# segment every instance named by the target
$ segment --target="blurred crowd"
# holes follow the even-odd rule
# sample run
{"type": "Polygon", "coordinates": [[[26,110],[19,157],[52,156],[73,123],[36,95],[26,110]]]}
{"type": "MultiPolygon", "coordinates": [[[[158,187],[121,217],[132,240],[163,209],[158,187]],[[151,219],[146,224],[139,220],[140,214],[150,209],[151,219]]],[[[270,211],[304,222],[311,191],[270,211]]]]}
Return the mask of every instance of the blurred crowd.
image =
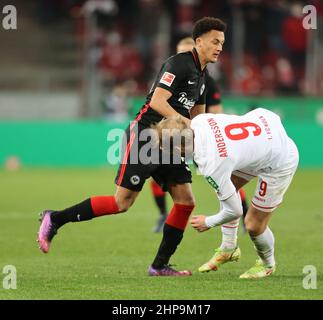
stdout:
{"type": "Polygon", "coordinates": [[[190,34],[195,21],[204,16],[212,16],[222,18],[228,25],[223,52],[218,63],[209,70],[219,83],[223,92],[247,95],[266,95],[303,94],[308,31],[303,28],[302,23],[304,15],[301,9],[308,4],[315,5],[319,20],[323,17],[323,1],[253,0],[230,0],[224,1],[186,0],[44,0],[39,7],[39,18],[44,21],[55,23],[61,19],[75,18],[76,35],[82,42],[89,31],[85,16],[93,16],[95,23],[95,34],[91,41],[91,59],[94,59],[102,82],[107,87],[115,87],[114,91],[122,95],[133,94],[145,94],[151,85],[152,79],[164,58],[174,53],[177,41],[190,34]]]}

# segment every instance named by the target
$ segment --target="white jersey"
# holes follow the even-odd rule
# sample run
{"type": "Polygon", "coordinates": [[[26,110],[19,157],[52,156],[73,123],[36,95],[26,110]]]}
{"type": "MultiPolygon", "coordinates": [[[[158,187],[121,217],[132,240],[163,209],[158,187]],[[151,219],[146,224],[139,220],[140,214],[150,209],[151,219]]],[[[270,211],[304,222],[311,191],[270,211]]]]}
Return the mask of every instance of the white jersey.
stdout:
{"type": "Polygon", "coordinates": [[[231,180],[231,175],[235,171],[252,176],[257,176],[262,173],[267,173],[279,171],[281,164],[286,163],[285,158],[290,144],[290,140],[283,127],[279,116],[272,112],[262,108],[258,108],[242,116],[221,114],[201,114],[194,118],[191,123],[191,127],[194,131],[194,160],[200,171],[217,192],[220,200],[224,200],[230,197],[235,192],[235,188],[231,180]]]}

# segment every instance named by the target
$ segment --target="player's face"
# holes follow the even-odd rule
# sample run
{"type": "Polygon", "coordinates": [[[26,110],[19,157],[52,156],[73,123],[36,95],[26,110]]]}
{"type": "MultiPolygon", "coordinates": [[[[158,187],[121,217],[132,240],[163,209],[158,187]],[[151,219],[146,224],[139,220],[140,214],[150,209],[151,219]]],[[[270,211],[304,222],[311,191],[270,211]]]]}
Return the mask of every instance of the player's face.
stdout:
{"type": "Polygon", "coordinates": [[[209,63],[209,62],[213,63],[216,62],[222,50],[225,39],[224,34],[224,32],[219,31],[215,30],[211,30],[197,39],[197,47],[201,50],[199,50],[205,63],[209,63]]]}

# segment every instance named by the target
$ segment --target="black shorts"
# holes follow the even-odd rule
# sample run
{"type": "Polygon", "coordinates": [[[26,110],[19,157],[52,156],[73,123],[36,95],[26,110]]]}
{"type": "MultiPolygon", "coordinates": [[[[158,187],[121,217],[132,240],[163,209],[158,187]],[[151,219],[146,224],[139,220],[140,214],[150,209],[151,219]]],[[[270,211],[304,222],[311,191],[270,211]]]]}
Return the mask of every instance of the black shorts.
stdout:
{"type": "Polygon", "coordinates": [[[164,191],[167,191],[169,185],[189,183],[192,183],[192,175],[190,169],[183,158],[178,163],[163,164],[161,160],[161,151],[158,152],[158,160],[155,159],[157,163],[143,163],[136,155],[140,153],[140,151],[143,146],[147,147],[147,141],[139,141],[138,136],[142,130],[147,128],[139,125],[133,122],[126,130],[123,144],[124,146],[122,153],[121,160],[122,161],[119,167],[115,182],[118,185],[133,191],[141,191],[142,188],[145,182],[149,177],[153,177],[156,182],[161,186],[164,191]],[[133,154],[136,156],[132,157],[133,154]]]}

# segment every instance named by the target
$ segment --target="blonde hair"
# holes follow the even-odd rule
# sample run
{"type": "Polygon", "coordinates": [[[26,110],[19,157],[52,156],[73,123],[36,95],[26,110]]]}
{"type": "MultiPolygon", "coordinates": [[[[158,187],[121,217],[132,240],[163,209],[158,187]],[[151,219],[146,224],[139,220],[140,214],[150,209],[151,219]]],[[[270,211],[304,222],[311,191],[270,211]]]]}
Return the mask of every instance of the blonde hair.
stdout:
{"type": "Polygon", "coordinates": [[[194,137],[193,130],[187,126],[182,117],[178,116],[173,116],[166,118],[155,124],[150,127],[157,133],[157,139],[159,140],[154,142],[159,145],[160,148],[167,152],[174,153],[174,151],[180,152],[181,157],[182,155],[183,157],[188,147],[193,145],[193,139],[194,137]]]}
{"type": "Polygon", "coordinates": [[[188,51],[192,50],[192,49],[195,45],[195,44],[194,40],[190,37],[185,37],[178,42],[177,47],[177,53],[185,52],[188,51]]]}

